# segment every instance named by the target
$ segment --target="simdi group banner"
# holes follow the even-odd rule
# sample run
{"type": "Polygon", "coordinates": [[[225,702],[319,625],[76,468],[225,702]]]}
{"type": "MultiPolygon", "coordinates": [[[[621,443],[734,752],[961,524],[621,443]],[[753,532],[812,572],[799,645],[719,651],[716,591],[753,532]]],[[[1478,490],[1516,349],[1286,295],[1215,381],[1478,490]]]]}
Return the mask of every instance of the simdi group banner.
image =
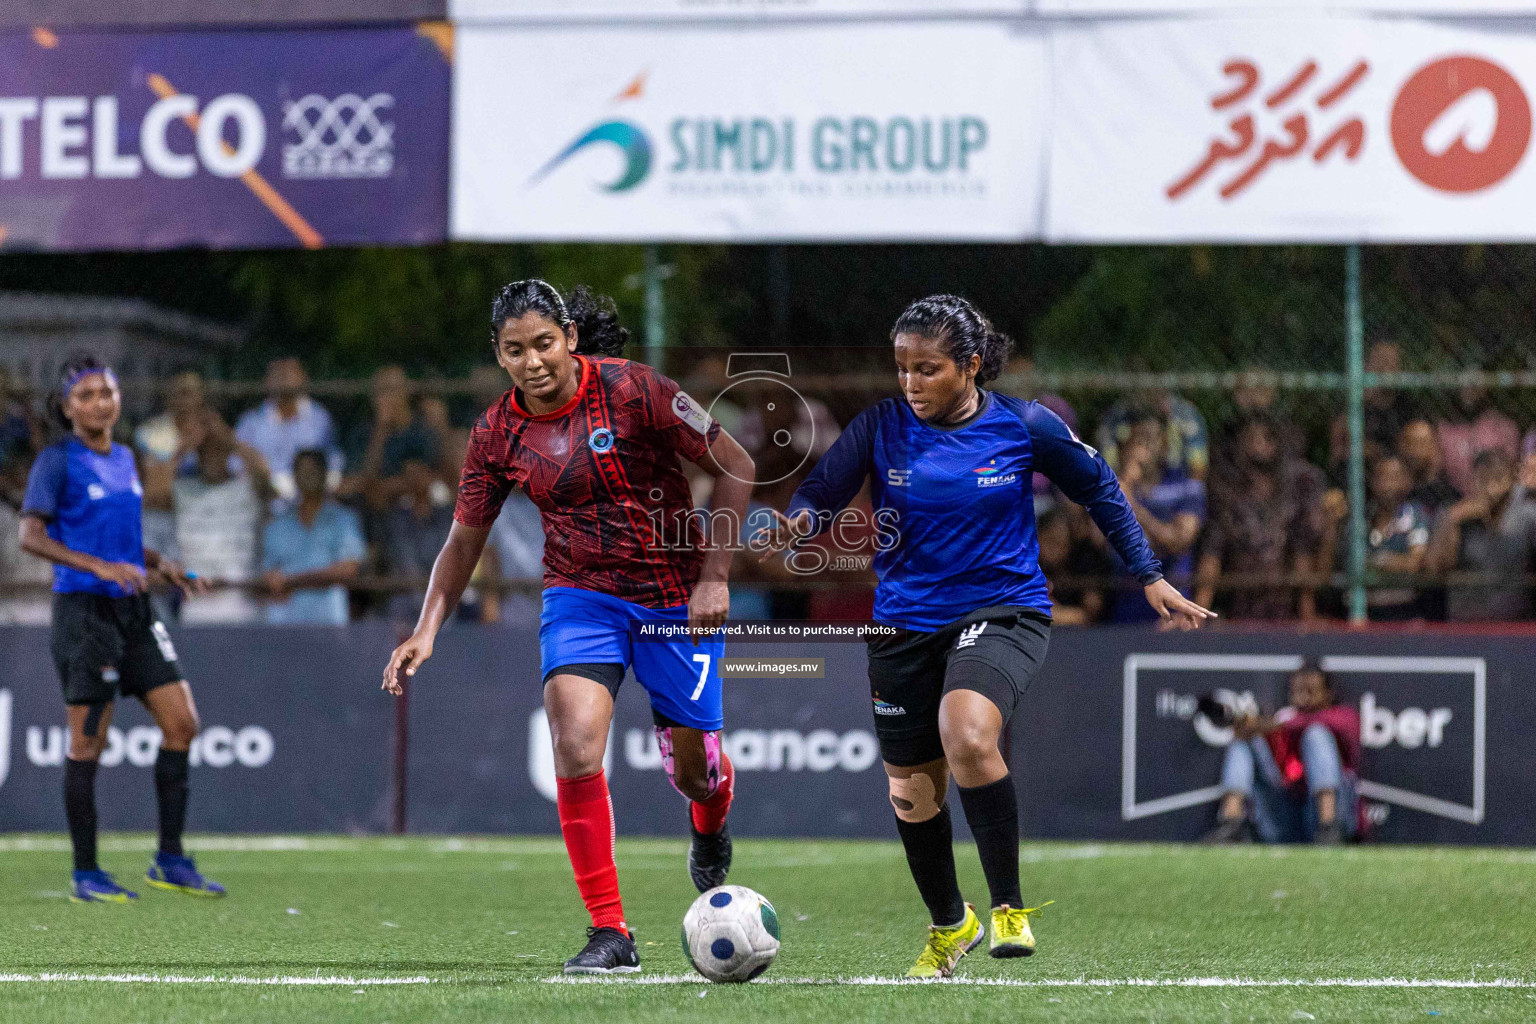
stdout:
{"type": "Polygon", "coordinates": [[[1047,238],[1060,242],[1297,241],[1504,241],[1536,238],[1536,162],[1529,157],[1536,78],[1536,32],[1513,22],[1505,29],[1406,19],[1161,19],[1068,23],[1053,33],[1053,92],[1047,238]]]}
{"type": "Polygon", "coordinates": [[[1028,11],[1033,0],[449,0],[449,16],[459,23],[485,21],[619,19],[649,20],[786,19],[829,17],[944,16],[986,14],[1021,14],[1028,11]]]}
{"type": "Polygon", "coordinates": [[[35,30],[0,35],[0,242],[5,248],[68,251],[194,246],[224,248],[426,243],[443,239],[446,225],[449,65],[441,32],[403,27],[380,29],[126,33],[35,30]]]}
{"type": "Polygon", "coordinates": [[[878,24],[743,25],[725,35],[707,28],[556,28],[463,25],[457,34],[451,232],[457,238],[535,240],[1015,240],[1038,235],[1046,84],[1046,47],[1038,32],[1000,23],[963,21],[878,24]]]}

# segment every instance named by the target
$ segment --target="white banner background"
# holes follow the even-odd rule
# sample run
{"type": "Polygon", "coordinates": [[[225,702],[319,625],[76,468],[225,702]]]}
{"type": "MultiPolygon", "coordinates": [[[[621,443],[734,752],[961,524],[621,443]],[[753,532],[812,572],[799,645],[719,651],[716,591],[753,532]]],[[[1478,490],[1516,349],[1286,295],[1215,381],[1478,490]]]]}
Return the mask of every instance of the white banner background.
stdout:
{"type": "Polygon", "coordinates": [[[1015,240],[1039,236],[1046,78],[1044,41],[1039,34],[1001,24],[964,22],[833,26],[753,26],[724,34],[706,29],[517,29],[469,25],[458,32],[455,68],[451,234],[456,238],[516,240],[1015,240]]]}
{"type": "Polygon", "coordinates": [[[1096,16],[1112,14],[1216,13],[1235,14],[1253,13],[1292,14],[1315,12],[1385,12],[1427,14],[1446,17],[1507,13],[1536,13],[1536,0],[1283,0],[1140,0],[1033,0],[1034,11],[1046,15],[1073,15],[1096,16]]]}
{"type": "Polygon", "coordinates": [[[1536,236],[1536,161],[1530,157],[1530,96],[1536,95],[1536,33],[1458,28],[1411,19],[1158,20],[1071,24],[1052,33],[1053,89],[1047,237],[1054,241],[1373,241],[1529,240],[1536,236]],[[1285,88],[1312,61],[1316,72],[1288,94],[1285,88]],[[1207,174],[1195,172],[1213,152],[1217,156],[1207,174]],[[1349,78],[1363,62],[1367,68],[1351,87],[1349,78]]]}
{"type": "Polygon", "coordinates": [[[1032,0],[449,0],[449,17],[457,22],[537,20],[552,21],[599,19],[653,20],[662,19],[784,19],[832,17],[872,17],[896,15],[941,16],[985,14],[1016,15],[1026,13],[1032,0]]]}

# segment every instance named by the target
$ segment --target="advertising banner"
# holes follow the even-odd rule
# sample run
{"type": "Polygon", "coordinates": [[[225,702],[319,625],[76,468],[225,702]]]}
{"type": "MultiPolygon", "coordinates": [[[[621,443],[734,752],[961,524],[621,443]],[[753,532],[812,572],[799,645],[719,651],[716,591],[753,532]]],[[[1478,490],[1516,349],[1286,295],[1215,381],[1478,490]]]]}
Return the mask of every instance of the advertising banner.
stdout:
{"type": "Polygon", "coordinates": [[[558,21],[594,19],[609,21],[616,19],[652,20],[781,19],[836,17],[945,16],[987,14],[1022,14],[1028,10],[1033,0],[449,0],[450,15],[456,22],[537,20],[558,21]]]}
{"type": "MultiPolygon", "coordinates": [[[[1055,630],[1049,657],[1011,722],[1023,835],[1034,838],[1192,840],[1211,827],[1225,747],[1234,737],[1198,712],[1199,697],[1273,713],[1286,703],[1287,675],[1308,658],[1332,674],[1338,698],[1360,712],[1363,753],[1361,792],[1374,841],[1536,845],[1536,779],[1527,737],[1536,731],[1536,705],[1525,686],[1529,636],[1216,631],[1182,636],[1133,627],[1055,630]]],[[[193,749],[191,828],[232,832],[378,832],[388,828],[393,796],[395,702],[378,691],[378,670],[398,637],[390,624],[374,621],[345,628],[201,627],[173,631],[205,725],[193,749]]],[[[414,681],[409,708],[408,827],[416,832],[557,834],[553,757],[539,689],[537,632],[531,627],[456,627],[441,636],[432,661],[414,681]]],[[[861,643],[734,644],[729,657],[820,659],[820,678],[729,678],[723,746],[739,771],[732,829],[740,836],[894,836],[861,643]]],[[[43,629],[4,628],[0,641],[0,831],[62,829],[63,708],[43,629]]],[[[630,678],[620,690],[606,759],[619,830],[627,834],[684,835],[687,805],[667,782],[644,690],[630,678]]],[[[155,820],[152,771],[159,735],[138,703],[124,700],[115,715],[100,777],[103,828],[152,830],[155,820]]]]}
{"type": "Polygon", "coordinates": [[[446,0],[8,0],[0,9],[0,26],[30,28],[42,25],[52,29],[99,26],[119,29],[132,26],[178,28],[217,26],[291,26],[298,23],[311,24],[381,23],[446,18],[446,0]]]}
{"type": "Polygon", "coordinates": [[[1230,14],[1320,12],[1374,12],[1409,13],[1447,17],[1536,12],[1536,0],[1032,0],[1033,10],[1042,15],[1080,15],[1087,16],[1186,13],[1196,12],[1230,14]]]}
{"type": "Polygon", "coordinates": [[[1536,76],[1536,33],[1523,27],[1471,28],[1445,22],[1354,18],[1244,19],[1067,22],[1053,31],[1053,96],[1047,238],[1061,242],[1508,241],[1536,238],[1536,162],[1529,159],[1536,76]]]}
{"type": "Polygon", "coordinates": [[[58,251],[195,247],[224,248],[423,243],[442,240],[446,223],[449,63],[433,36],[410,28],[340,30],[135,33],[57,33],[43,29],[0,36],[0,244],[11,249],[58,251]]]}
{"type": "Polygon", "coordinates": [[[581,30],[469,26],[459,31],[454,102],[453,237],[483,240],[1015,240],[1039,234],[1046,50],[1041,35],[1000,24],[962,23],[748,26],[736,30],[612,28],[581,30]]]}

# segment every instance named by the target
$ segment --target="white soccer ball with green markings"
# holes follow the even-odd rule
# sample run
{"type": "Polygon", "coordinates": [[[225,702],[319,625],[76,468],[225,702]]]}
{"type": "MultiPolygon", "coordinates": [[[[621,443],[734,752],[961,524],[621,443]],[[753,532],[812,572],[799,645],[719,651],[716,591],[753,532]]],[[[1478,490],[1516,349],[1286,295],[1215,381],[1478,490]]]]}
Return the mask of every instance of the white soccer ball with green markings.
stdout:
{"type": "Polygon", "coordinates": [[[773,961],[780,947],[778,918],[772,903],[756,892],[743,886],[725,885],[708,890],[698,897],[685,915],[682,931],[682,944],[685,953],[698,972],[712,982],[747,982],[761,975],[773,961]]]}

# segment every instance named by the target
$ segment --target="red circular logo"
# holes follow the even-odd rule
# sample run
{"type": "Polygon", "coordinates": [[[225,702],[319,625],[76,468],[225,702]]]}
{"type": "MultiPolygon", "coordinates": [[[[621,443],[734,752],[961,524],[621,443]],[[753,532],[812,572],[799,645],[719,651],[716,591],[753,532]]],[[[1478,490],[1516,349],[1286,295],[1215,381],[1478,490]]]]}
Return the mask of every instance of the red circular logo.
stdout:
{"type": "Polygon", "coordinates": [[[1416,71],[1400,89],[1391,111],[1390,126],[1393,146],[1402,164],[1413,176],[1432,188],[1453,193],[1469,193],[1492,187],[1510,174],[1524,156],[1531,136],[1532,120],[1530,105],[1520,84],[1503,68],[1481,57],[1453,56],[1437,60],[1416,71]]]}

